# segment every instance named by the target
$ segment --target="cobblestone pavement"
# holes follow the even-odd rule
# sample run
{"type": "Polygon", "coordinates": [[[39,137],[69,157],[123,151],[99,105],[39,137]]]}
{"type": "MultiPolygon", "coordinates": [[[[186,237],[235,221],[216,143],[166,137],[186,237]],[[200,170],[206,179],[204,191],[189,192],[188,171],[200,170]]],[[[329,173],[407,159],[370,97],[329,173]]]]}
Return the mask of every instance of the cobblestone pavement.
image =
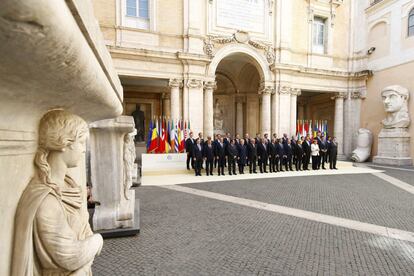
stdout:
{"type": "Polygon", "coordinates": [[[288,178],[266,179],[247,182],[242,181],[212,182],[201,184],[192,184],[183,186],[240,197],[319,213],[400,229],[414,232],[414,196],[370,174],[356,175],[315,176],[288,178]]]}
{"type": "MultiPolygon", "coordinates": [[[[414,275],[414,244],[382,237],[375,235],[289,216],[279,214],[156,187],[147,187],[137,188],[137,196],[141,201],[141,233],[135,237],[105,240],[101,256],[97,257],[93,266],[94,275],[361,275],[414,275]]],[[[325,176],[319,179],[302,178],[278,179],[274,183],[271,178],[267,181],[234,181],[215,183],[195,184],[194,188],[207,190],[308,210],[339,216],[348,214],[350,218],[366,222],[379,221],[399,229],[413,230],[413,196],[371,175],[345,176],[325,176]]]]}
{"type": "Polygon", "coordinates": [[[381,168],[381,170],[384,170],[384,173],[393,177],[394,177],[411,185],[414,186],[414,169],[411,171],[404,170],[388,169],[389,168],[385,169],[381,168]]]}

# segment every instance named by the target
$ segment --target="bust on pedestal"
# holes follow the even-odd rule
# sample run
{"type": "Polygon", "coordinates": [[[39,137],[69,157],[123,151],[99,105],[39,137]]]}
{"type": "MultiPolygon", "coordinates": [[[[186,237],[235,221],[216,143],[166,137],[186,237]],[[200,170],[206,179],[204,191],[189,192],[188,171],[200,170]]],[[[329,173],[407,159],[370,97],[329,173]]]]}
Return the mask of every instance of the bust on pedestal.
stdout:
{"type": "Polygon", "coordinates": [[[382,122],[383,127],[380,132],[378,138],[378,151],[377,156],[374,157],[373,162],[377,164],[396,165],[412,165],[412,160],[410,156],[410,136],[408,131],[408,127],[410,123],[408,109],[409,91],[404,87],[397,85],[393,85],[383,89],[381,93],[382,99],[387,116],[382,122]]]}

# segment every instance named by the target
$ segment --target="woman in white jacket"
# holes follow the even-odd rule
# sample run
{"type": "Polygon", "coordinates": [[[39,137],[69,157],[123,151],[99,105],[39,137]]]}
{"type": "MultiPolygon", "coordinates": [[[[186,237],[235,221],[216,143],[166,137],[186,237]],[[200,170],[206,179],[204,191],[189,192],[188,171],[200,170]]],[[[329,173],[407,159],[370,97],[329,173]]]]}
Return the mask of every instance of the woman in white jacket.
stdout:
{"type": "Polygon", "coordinates": [[[320,156],[319,150],[320,152],[319,146],[317,142],[317,139],[314,139],[312,145],[311,143],[311,148],[312,164],[312,168],[313,170],[317,170],[318,164],[319,154],[320,156]]]}

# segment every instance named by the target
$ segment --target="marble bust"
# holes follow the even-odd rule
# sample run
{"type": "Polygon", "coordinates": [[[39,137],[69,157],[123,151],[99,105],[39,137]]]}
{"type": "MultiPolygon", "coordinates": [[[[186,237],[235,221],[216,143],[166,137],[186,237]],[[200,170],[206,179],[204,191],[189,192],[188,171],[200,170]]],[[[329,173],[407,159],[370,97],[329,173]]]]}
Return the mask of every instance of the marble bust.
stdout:
{"type": "Polygon", "coordinates": [[[394,128],[406,128],[410,125],[410,120],[408,110],[409,91],[405,88],[401,86],[397,85],[392,85],[394,86],[389,86],[383,89],[381,93],[384,108],[387,114],[386,118],[382,122],[383,128],[389,129],[394,128]]]}
{"type": "Polygon", "coordinates": [[[15,228],[12,269],[13,276],[39,275],[92,275],[91,268],[95,255],[99,254],[103,244],[102,235],[92,233],[88,220],[88,213],[86,207],[86,187],[79,186],[72,178],[67,175],[68,169],[77,167],[85,151],[85,143],[88,133],[88,127],[85,121],[77,116],[62,110],[53,110],[48,112],[41,118],[38,133],[38,147],[34,158],[35,174],[21,196],[15,215],[15,228]]]}
{"type": "Polygon", "coordinates": [[[357,147],[352,153],[351,159],[355,162],[364,162],[370,157],[373,138],[372,132],[367,129],[361,128],[358,130],[357,137],[357,147]]]}

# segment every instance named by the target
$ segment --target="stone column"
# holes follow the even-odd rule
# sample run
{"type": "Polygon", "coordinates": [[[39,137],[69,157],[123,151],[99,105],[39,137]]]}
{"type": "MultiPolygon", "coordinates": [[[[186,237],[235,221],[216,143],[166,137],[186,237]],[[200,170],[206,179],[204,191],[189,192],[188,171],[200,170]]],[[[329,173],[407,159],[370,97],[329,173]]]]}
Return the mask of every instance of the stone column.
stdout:
{"type": "Polygon", "coordinates": [[[277,133],[279,128],[279,120],[278,111],[279,113],[278,107],[279,99],[279,94],[277,93],[273,93],[272,98],[271,116],[272,118],[272,134],[277,133]]]}
{"type": "Polygon", "coordinates": [[[206,138],[210,135],[213,139],[214,125],[214,113],[213,92],[215,88],[216,90],[216,82],[214,81],[208,81],[204,83],[204,137],[206,138]]]}
{"type": "Polygon", "coordinates": [[[357,132],[359,130],[360,126],[360,122],[361,118],[360,119],[361,113],[361,108],[362,100],[364,97],[362,93],[358,91],[359,92],[352,92],[351,96],[352,100],[352,107],[353,111],[352,114],[352,118],[351,118],[353,123],[352,126],[352,134],[353,132],[352,141],[352,145],[351,149],[353,150],[356,148],[356,144],[357,132]]]}
{"type": "Polygon", "coordinates": [[[338,93],[331,99],[335,99],[335,107],[334,128],[334,136],[336,137],[338,144],[338,158],[342,157],[343,159],[343,152],[344,130],[344,99],[347,95],[344,93],[338,93]]]}
{"type": "Polygon", "coordinates": [[[95,199],[102,204],[96,207],[93,219],[93,229],[104,232],[119,233],[123,231],[134,232],[138,233],[139,225],[137,216],[139,206],[135,201],[135,191],[130,189],[132,182],[131,178],[133,166],[135,159],[135,146],[133,140],[135,133],[134,121],[132,116],[121,116],[114,119],[102,120],[90,124],[90,143],[91,153],[90,157],[91,173],[91,180],[93,184],[93,188],[92,192],[95,199]]]}
{"type": "Polygon", "coordinates": [[[290,138],[292,135],[296,135],[296,130],[297,112],[297,96],[299,96],[301,92],[300,89],[296,89],[296,88],[291,90],[290,107],[290,138]]]}
{"type": "Polygon", "coordinates": [[[291,90],[290,87],[289,87],[284,86],[279,88],[279,119],[279,131],[277,134],[281,137],[284,133],[289,134],[290,132],[290,102],[291,98],[290,94],[291,90]]]}
{"type": "Polygon", "coordinates": [[[344,102],[344,125],[343,130],[344,128],[343,141],[343,153],[346,158],[350,157],[352,150],[352,148],[353,122],[351,117],[353,113],[352,106],[352,100],[350,96],[350,92],[345,95],[344,102]]]}
{"type": "Polygon", "coordinates": [[[199,132],[203,132],[204,118],[203,120],[204,115],[204,111],[203,86],[203,82],[198,79],[189,79],[186,83],[188,90],[188,100],[187,98],[188,106],[188,115],[187,119],[190,123],[191,129],[194,133],[196,137],[199,132]]]}
{"type": "Polygon", "coordinates": [[[273,92],[273,88],[270,86],[264,86],[260,88],[259,92],[262,96],[261,115],[261,131],[262,135],[266,134],[266,133],[270,135],[271,129],[271,95],[273,92]]]}
{"type": "Polygon", "coordinates": [[[244,137],[243,129],[244,117],[243,110],[243,106],[244,98],[238,97],[236,99],[236,134],[238,133],[242,137],[244,137]]]}
{"type": "Polygon", "coordinates": [[[171,118],[175,121],[179,119],[180,119],[180,87],[182,87],[182,80],[176,79],[170,79],[169,83],[170,91],[170,102],[171,108],[170,106],[171,118]]]}
{"type": "Polygon", "coordinates": [[[163,116],[168,117],[172,116],[171,115],[171,104],[170,95],[166,93],[163,93],[162,96],[163,114],[163,116]]]}

